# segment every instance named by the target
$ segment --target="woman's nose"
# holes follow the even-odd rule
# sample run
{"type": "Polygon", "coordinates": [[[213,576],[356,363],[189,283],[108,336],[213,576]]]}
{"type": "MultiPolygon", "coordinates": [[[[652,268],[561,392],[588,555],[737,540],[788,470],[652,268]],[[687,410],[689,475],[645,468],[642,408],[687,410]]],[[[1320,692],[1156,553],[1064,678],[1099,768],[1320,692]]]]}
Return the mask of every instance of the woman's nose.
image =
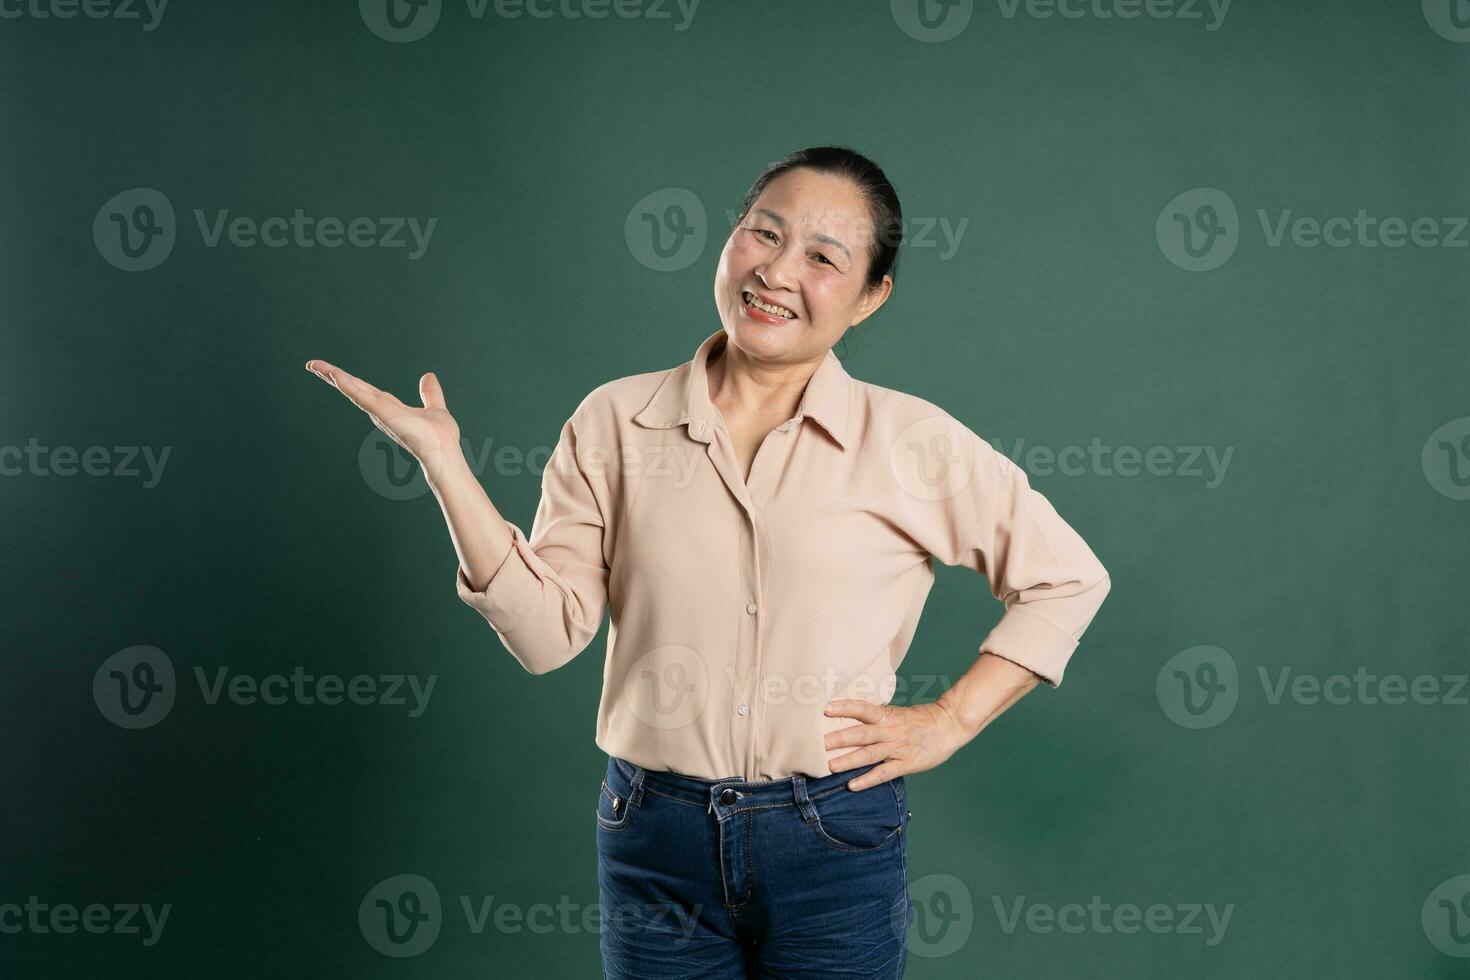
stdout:
{"type": "Polygon", "coordinates": [[[763,284],[772,291],[791,288],[794,283],[794,279],[785,260],[786,252],[780,256],[776,257],[757,270],[756,274],[763,284]]]}

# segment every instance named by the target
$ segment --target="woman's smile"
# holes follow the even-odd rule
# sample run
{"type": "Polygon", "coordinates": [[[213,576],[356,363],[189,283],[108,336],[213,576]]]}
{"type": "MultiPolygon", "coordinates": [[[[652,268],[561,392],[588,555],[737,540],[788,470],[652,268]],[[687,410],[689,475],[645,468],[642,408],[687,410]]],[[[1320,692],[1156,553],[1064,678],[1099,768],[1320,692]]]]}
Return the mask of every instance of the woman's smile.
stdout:
{"type": "Polygon", "coordinates": [[[797,319],[795,312],[786,307],[772,301],[763,299],[749,290],[744,290],[741,294],[741,308],[744,314],[757,322],[772,325],[778,325],[797,319]]]}

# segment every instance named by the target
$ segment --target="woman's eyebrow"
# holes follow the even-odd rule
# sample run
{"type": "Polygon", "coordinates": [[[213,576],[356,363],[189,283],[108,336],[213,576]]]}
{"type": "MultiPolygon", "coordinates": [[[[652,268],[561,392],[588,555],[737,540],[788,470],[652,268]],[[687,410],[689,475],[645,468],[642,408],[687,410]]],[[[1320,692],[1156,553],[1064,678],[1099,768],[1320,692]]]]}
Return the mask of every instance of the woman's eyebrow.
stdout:
{"type": "Polygon", "coordinates": [[[843,243],[837,239],[820,233],[812,234],[812,238],[830,244],[839,249],[851,260],[851,253],[843,243]]]}
{"type": "MultiPolygon", "coordinates": [[[[811,237],[816,240],[829,244],[839,249],[851,260],[851,252],[840,240],[821,233],[814,233],[811,237]]],[[[784,231],[787,227],[787,223],[783,217],[765,208],[756,208],[757,212],[767,217],[774,222],[784,231]]]]}
{"type": "Polygon", "coordinates": [[[756,208],[757,213],[764,215],[774,222],[784,231],[787,227],[787,223],[783,217],[776,213],[765,208],[756,208]]]}

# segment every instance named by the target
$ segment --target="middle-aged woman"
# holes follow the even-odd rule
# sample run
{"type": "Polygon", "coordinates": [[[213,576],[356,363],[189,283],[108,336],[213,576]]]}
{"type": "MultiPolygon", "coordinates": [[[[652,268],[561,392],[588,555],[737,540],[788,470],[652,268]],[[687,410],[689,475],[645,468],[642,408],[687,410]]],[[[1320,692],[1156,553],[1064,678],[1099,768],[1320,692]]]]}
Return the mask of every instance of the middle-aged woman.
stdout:
{"type": "Polygon", "coordinates": [[[851,378],[831,348],[890,297],[903,217],[894,188],[874,162],[846,148],[802,150],[768,166],[753,184],[720,258],[713,291],[721,323],[682,365],[607,381],[588,394],[566,422],[547,466],[531,538],[501,516],[469,468],[436,375],[421,378],[419,409],[321,360],[306,362],[417,458],[443,510],[458,557],[457,594],[482,614],[511,654],[533,675],[561,667],[585,648],[612,612],[595,742],[608,756],[596,814],[604,973],[607,977],[902,977],[906,960],[908,824],[905,776],[937,767],[1040,682],[1054,687],[1111,584],[1098,558],[1017,467],[954,417],[922,398],[851,378]],[[966,672],[931,704],[888,704],[934,576],[932,560],[979,571],[1006,610],[966,672]]]}

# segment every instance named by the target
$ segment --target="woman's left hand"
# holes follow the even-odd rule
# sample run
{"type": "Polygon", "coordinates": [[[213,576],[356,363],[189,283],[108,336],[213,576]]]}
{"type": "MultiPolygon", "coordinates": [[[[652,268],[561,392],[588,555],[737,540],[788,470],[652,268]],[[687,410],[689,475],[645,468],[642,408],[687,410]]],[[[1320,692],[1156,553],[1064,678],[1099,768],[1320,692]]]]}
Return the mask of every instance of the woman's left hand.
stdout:
{"type": "Polygon", "coordinates": [[[907,774],[924,771],[938,766],[973,737],[945,707],[937,702],[908,706],[878,705],[862,699],[833,699],[823,712],[829,717],[854,717],[865,723],[825,734],[825,745],[828,750],[849,746],[860,746],[856,750],[829,760],[829,767],[834,773],[875,763],[881,763],[848,783],[848,789],[858,791],[907,774]]]}

